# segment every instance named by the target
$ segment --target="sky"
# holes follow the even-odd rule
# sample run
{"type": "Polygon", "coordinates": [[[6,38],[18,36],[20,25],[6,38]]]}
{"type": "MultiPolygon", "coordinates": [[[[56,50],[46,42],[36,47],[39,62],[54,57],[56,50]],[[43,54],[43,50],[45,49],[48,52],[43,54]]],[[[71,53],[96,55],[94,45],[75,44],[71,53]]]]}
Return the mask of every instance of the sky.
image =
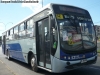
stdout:
{"type": "Polygon", "coordinates": [[[0,3],[0,37],[4,31],[14,26],[14,25],[30,15],[39,10],[43,7],[50,3],[53,3],[66,4],[80,7],[85,9],[88,10],[92,18],[94,25],[100,25],[100,2],[99,0],[37,0],[40,2],[38,3],[0,3]],[[42,1],[43,1],[43,5],[42,6],[42,1]]]}

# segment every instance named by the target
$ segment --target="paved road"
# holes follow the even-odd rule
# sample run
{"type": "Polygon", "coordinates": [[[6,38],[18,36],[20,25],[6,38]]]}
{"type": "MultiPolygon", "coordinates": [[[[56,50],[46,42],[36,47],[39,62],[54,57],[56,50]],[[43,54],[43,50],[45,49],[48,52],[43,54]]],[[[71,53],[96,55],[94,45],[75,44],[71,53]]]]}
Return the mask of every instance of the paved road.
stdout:
{"type": "MultiPolygon", "coordinates": [[[[50,73],[46,71],[42,70],[38,72],[40,73],[37,73],[31,70],[31,67],[30,69],[29,65],[26,64],[13,59],[14,60],[8,61],[10,60],[7,60],[6,56],[4,56],[1,52],[1,48],[0,51],[0,60],[6,64],[9,68],[9,69],[15,73],[17,75],[56,75],[54,73],[50,73]]],[[[93,65],[86,67],[82,68],[67,72],[63,73],[56,74],[59,75],[100,75],[100,57],[98,57],[98,60],[96,64],[94,65],[93,65]]],[[[59,67],[60,66],[56,67],[59,68],[59,67]]]]}

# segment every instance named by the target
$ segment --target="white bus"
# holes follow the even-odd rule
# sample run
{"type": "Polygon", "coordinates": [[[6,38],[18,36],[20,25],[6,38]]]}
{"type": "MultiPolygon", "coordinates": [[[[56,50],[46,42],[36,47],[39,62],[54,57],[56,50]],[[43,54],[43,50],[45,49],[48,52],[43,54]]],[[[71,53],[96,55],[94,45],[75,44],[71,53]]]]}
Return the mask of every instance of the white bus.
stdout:
{"type": "Polygon", "coordinates": [[[32,68],[32,70],[37,71],[41,68],[50,72],[59,73],[79,68],[82,66],[89,65],[95,63],[97,59],[97,44],[95,32],[93,23],[90,15],[88,11],[84,9],[75,6],[60,4],[51,3],[49,4],[36,13],[35,13],[18,23],[8,30],[3,33],[2,38],[3,38],[2,45],[2,49],[4,54],[7,55],[8,59],[14,58],[14,59],[30,64],[32,68]]]}

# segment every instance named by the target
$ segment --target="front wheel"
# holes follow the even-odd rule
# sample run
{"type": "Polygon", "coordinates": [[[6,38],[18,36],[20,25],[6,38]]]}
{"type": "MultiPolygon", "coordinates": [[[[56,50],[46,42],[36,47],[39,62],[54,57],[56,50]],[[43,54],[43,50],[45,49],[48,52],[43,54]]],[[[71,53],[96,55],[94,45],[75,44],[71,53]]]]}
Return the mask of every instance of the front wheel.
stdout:
{"type": "Polygon", "coordinates": [[[38,67],[37,66],[35,57],[32,55],[31,58],[31,62],[30,60],[32,70],[36,72],[38,71],[38,67]]]}

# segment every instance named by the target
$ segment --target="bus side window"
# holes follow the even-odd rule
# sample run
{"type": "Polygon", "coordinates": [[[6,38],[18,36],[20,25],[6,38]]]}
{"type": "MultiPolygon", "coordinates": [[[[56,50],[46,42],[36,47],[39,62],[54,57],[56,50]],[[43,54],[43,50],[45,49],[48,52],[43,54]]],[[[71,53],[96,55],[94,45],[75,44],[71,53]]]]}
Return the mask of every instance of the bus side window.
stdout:
{"type": "Polygon", "coordinates": [[[7,31],[6,36],[6,41],[10,40],[9,39],[9,37],[8,33],[9,31],[7,31]]]}
{"type": "Polygon", "coordinates": [[[10,29],[8,32],[7,40],[9,41],[10,39],[10,29]]]}
{"type": "Polygon", "coordinates": [[[28,20],[26,24],[27,25],[26,36],[29,37],[33,37],[33,31],[34,31],[33,27],[34,23],[33,18],[32,18],[28,20]]]}
{"type": "Polygon", "coordinates": [[[13,37],[13,27],[10,31],[10,34],[9,39],[11,40],[15,39],[13,37]]]}
{"type": "Polygon", "coordinates": [[[18,39],[19,35],[18,37],[18,26],[14,27],[14,37],[13,35],[14,39],[18,39]]]}
{"type": "Polygon", "coordinates": [[[23,22],[20,26],[19,24],[19,38],[25,38],[26,34],[25,33],[25,27],[23,22]]]}

